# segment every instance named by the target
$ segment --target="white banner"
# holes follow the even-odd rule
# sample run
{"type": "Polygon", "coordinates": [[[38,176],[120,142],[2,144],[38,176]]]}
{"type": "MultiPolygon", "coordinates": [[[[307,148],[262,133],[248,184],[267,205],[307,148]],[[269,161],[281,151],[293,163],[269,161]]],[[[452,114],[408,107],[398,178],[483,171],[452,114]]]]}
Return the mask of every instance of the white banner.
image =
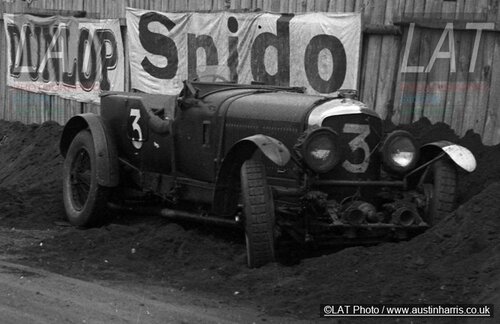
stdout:
{"type": "Polygon", "coordinates": [[[121,36],[119,19],[109,19],[103,20],[55,16],[44,18],[28,15],[22,15],[4,14],[4,23],[7,39],[7,59],[8,65],[7,82],[8,86],[28,91],[55,95],[84,102],[99,102],[99,95],[102,90],[124,91],[124,51],[121,36]]]}
{"type": "Polygon", "coordinates": [[[165,13],[127,8],[127,19],[132,87],[148,93],[170,93],[179,91],[182,80],[193,79],[206,74],[219,74],[232,81],[239,83],[248,83],[255,81],[273,85],[305,87],[309,93],[328,94],[342,88],[357,89],[361,38],[361,15],[357,13],[336,14],[330,13],[287,14],[222,12],[216,13],[165,13]]]}

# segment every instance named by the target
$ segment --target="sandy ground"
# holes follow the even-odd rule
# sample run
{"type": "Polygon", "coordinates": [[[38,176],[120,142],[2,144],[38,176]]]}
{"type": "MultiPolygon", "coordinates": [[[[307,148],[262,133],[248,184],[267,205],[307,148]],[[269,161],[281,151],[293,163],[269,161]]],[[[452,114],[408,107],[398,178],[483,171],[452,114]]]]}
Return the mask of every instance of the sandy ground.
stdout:
{"type": "MultiPolygon", "coordinates": [[[[285,322],[303,320],[317,320],[320,303],[494,303],[500,308],[500,191],[500,147],[483,147],[477,135],[470,133],[460,139],[444,124],[431,125],[427,120],[405,127],[417,136],[421,143],[443,138],[456,141],[470,148],[478,158],[478,170],[471,174],[460,174],[459,193],[460,207],[434,228],[407,242],[382,244],[370,247],[355,247],[337,251],[326,251],[307,257],[292,265],[276,263],[257,269],[248,269],[245,264],[245,250],[241,236],[236,233],[229,235],[221,230],[180,223],[172,223],[160,218],[122,216],[103,227],[86,230],[72,228],[65,222],[61,196],[60,170],[62,161],[57,149],[61,126],[51,123],[28,126],[0,121],[0,243],[2,260],[30,267],[21,269],[9,264],[0,265],[0,291],[7,291],[13,287],[20,288],[21,299],[29,295],[33,305],[25,317],[15,318],[16,302],[9,304],[8,296],[0,292],[0,303],[11,318],[29,321],[41,299],[34,288],[23,286],[20,277],[33,281],[33,287],[41,287],[41,276],[22,276],[23,271],[48,274],[56,284],[59,279],[67,282],[59,287],[50,287],[44,292],[55,305],[73,297],[72,291],[82,292],[81,298],[65,316],[73,321],[86,312],[85,304],[96,302],[98,321],[135,322],[134,317],[140,315],[143,322],[155,322],[158,317],[147,317],[137,297],[151,301],[152,314],[165,314],[179,321],[192,322],[200,311],[207,315],[204,321],[267,322],[285,322]],[[112,300],[124,311],[114,315],[111,304],[101,304],[108,296],[115,296],[112,300]],[[83,291],[87,283],[104,294],[97,299],[83,291]],[[66,291],[64,284],[81,283],[81,289],[66,291]]],[[[52,318],[48,315],[42,318],[50,323],[52,318]]],[[[405,319],[399,319],[398,323],[411,323],[405,319]]],[[[443,322],[439,320],[423,320],[422,322],[443,322]]]]}

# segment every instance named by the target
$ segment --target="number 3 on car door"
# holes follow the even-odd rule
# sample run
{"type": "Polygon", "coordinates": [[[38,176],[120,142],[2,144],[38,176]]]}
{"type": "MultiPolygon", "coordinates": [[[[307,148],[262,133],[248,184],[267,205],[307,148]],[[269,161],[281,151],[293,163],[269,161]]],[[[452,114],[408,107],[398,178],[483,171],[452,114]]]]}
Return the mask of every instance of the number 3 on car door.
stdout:
{"type": "Polygon", "coordinates": [[[133,146],[137,149],[139,149],[142,147],[142,143],[144,140],[143,130],[142,129],[139,122],[141,118],[140,109],[131,108],[130,111],[130,117],[128,123],[128,133],[129,137],[132,141],[133,146]]]}

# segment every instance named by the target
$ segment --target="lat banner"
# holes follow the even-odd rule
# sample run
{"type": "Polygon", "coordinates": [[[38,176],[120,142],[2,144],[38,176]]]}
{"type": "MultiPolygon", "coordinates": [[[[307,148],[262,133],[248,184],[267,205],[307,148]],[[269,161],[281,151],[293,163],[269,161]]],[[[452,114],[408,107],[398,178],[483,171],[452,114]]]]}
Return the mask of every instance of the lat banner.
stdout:
{"type": "Polygon", "coordinates": [[[273,85],[305,87],[312,94],[328,94],[343,88],[357,89],[361,40],[361,16],[357,13],[336,14],[330,13],[286,14],[221,12],[217,13],[167,13],[127,8],[126,16],[128,29],[128,42],[129,46],[132,88],[151,93],[174,93],[180,90],[182,80],[199,78],[218,81],[225,79],[239,83],[261,82],[273,85]]]}
{"type": "Polygon", "coordinates": [[[33,92],[50,94],[83,102],[99,102],[99,95],[102,90],[119,91],[124,91],[124,53],[119,23],[119,19],[91,19],[55,16],[44,18],[28,15],[4,14],[4,24],[7,40],[7,60],[8,64],[7,79],[8,86],[33,92]]]}

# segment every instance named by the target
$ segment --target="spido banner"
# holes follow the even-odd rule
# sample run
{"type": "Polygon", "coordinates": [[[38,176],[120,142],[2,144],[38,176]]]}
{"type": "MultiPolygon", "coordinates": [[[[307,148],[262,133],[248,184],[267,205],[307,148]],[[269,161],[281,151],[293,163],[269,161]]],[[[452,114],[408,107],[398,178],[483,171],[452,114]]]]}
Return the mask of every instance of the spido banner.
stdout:
{"type": "Polygon", "coordinates": [[[361,35],[361,14],[309,13],[305,14],[237,13],[228,12],[210,13],[167,13],[127,8],[126,16],[127,20],[132,87],[148,93],[169,93],[178,91],[183,80],[200,78],[209,75],[216,81],[226,80],[239,83],[260,82],[273,85],[305,87],[309,93],[328,94],[342,88],[357,89],[361,35]]]}
{"type": "Polygon", "coordinates": [[[99,102],[99,93],[104,90],[124,91],[124,52],[118,19],[107,19],[103,20],[55,16],[46,18],[42,18],[30,15],[24,15],[4,14],[4,23],[7,39],[7,59],[8,63],[7,82],[8,86],[33,92],[50,94],[85,102],[99,102]]]}

